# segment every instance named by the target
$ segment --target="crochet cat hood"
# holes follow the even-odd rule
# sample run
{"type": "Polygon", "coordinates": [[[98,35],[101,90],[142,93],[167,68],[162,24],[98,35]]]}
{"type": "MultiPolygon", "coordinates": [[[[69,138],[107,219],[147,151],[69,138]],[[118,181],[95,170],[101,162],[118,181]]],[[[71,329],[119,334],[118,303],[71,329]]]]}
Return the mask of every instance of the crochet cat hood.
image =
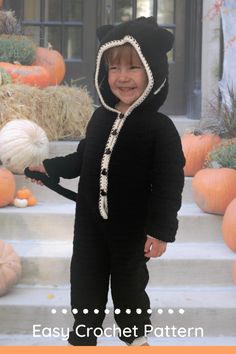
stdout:
{"type": "Polygon", "coordinates": [[[113,47],[122,45],[128,43],[134,47],[146,71],[148,82],[146,89],[139,99],[128,109],[127,115],[135,108],[140,105],[147,104],[151,105],[155,110],[159,109],[166,99],[168,92],[168,65],[167,52],[170,51],[173,45],[174,37],[172,33],[165,29],[158,26],[154,17],[141,17],[131,21],[125,22],[117,26],[109,25],[100,26],[97,30],[97,35],[100,42],[100,46],[98,50],[95,77],[95,86],[100,100],[103,106],[109,110],[117,112],[114,107],[117,102],[116,98],[112,93],[109,87],[108,80],[107,66],[104,55],[105,51],[113,47]]]}

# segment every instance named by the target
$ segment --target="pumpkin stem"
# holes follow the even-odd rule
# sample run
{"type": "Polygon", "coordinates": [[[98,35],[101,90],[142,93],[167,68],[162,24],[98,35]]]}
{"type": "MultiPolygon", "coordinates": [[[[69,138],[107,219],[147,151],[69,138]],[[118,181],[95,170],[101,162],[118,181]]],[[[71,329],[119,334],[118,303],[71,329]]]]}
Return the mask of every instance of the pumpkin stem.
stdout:
{"type": "Polygon", "coordinates": [[[203,131],[200,129],[199,128],[195,128],[193,132],[194,135],[196,136],[203,135],[203,131]]]}
{"type": "Polygon", "coordinates": [[[50,50],[54,49],[53,48],[52,44],[49,42],[48,43],[48,47],[46,47],[50,50]]]}

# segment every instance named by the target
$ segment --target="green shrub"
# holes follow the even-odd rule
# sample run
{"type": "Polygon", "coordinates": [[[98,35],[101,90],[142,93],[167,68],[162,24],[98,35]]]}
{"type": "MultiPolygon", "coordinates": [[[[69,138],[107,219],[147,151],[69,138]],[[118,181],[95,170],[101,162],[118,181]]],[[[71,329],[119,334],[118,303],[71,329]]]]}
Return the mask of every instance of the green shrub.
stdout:
{"type": "Polygon", "coordinates": [[[0,35],[0,61],[2,62],[15,63],[15,62],[19,63],[23,65],[28,65],[32,64],[33,60],[35,59],[35,55],[36,47],[32,40],[25,36],[19,35],[0,35]]]}
{"type": "Polygon", "coordinates": [[[236,139],[225,139],[220,145],[209,153],[206,160],[204,164],[204,167],[215,168],[224,168],[222,167],[236,169],[236,139]]]}
{"type": "Polygon", "coordinates": [[[220,121],[222,128],[223,133],[222,136],[226,138],[232,138],[236,137],[236,94],[233,89],[229,88],[228,89],[229,102],[226,104],[227,103],[222,103],[220,108],[220,112],[219,117],[220,115],[220,121]]]}

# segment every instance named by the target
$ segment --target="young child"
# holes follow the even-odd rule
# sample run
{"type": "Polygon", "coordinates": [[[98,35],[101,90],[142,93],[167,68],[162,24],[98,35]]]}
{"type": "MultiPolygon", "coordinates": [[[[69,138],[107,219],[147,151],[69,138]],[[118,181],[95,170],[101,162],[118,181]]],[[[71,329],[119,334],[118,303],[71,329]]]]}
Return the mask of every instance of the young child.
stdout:
{"type": "Polygon", "coordinates": [[[69,343],[76,346],[97,345],[96,329],[101,329],[105,314],[108,290],[110,280],[115,320],[121,330],[131,328],[130,335],[121,331],[120,339],[130,345],[148,345],[144,333],[144,326],[150,324],[150,302],[145,290],[148,280],[148,272],[146,264],[150,257],[158,257],[165,253],[167,242],[174,242],[178,226],[177,213],[181,205],[181,197],[184,181],[183,169],[185,160],[182,151],[180,138],[172,121],[166,116],[157,112],[166,99],[168,88],[168,62],[166,53],[172,48],[173,36],[170,32],[159,27],[154,18],[143,17],[117,26],[106,25],[98,29],[98,36],[101,42],[97,57],[95,85],[102,105],[94,113],[88,124],[85,138],[80,143],[76,152],[69,155],[45,160],[41,166],[31,167],[31,170],[43,172],[56,179],[60,177],[73,178],[80,176],[78,191],[74,232],[73,253],[71,264],[71,304],[75,322],[69,338],[69,343]]]}

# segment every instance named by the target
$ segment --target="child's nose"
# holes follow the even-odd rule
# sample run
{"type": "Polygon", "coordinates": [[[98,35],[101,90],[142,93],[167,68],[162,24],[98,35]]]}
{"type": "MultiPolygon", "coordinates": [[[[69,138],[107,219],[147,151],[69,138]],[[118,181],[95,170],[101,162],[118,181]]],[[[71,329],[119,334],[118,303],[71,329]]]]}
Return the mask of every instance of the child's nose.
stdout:
{"type": "Polygon", "coordinates": [[[119,80],[122,81],[128,81],[129,79],[128,71],[126,70],[122,70],[120,71],[119,80]]]}

